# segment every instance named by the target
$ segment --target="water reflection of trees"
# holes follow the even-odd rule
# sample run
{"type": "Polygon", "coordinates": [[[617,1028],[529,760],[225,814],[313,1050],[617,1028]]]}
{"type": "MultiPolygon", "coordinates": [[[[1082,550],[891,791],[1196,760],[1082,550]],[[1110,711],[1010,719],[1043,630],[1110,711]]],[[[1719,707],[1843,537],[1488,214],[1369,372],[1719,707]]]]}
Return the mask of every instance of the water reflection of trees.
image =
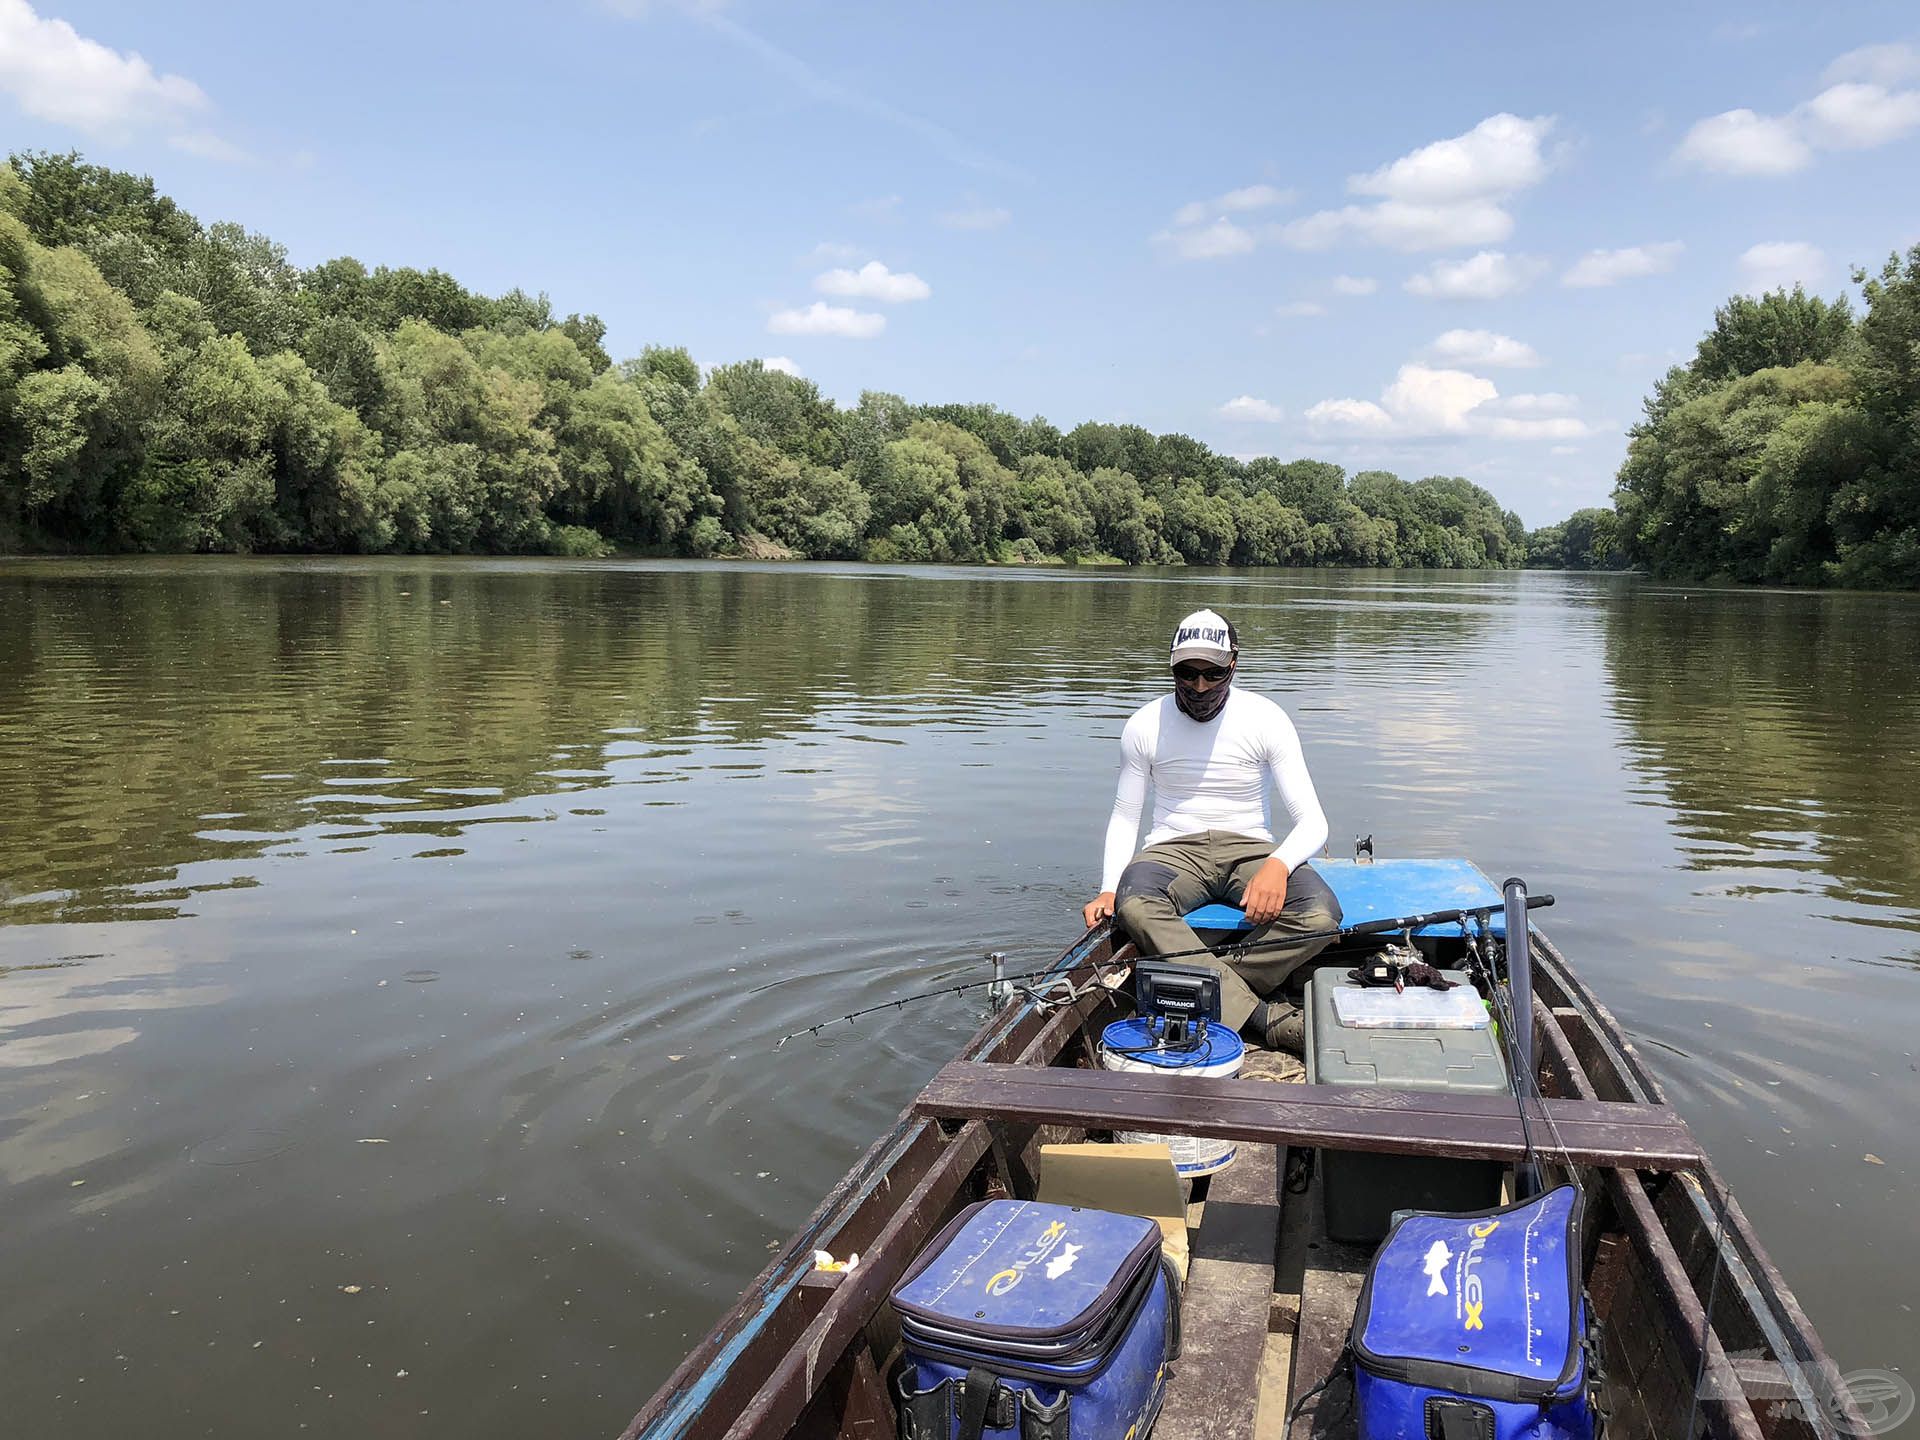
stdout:
{"type": "Polygon", "coordinates": [[[1920,610],[1906,597],[1626,588],[1604,610],[1607,660],[1618,712],[1674,814],[1694,869],[1803,871],[1801,885],[1839,899],[1920,911],[1920,837],[1912,823],[1912,796],[1920,777],[1920,610]]]}
{"type": "MultiPolygon", "coordinates": [[[[1263,663],[1283,654],[1288,670],[1333,668],[1344,644],[1370,653],[1460,643],[1498,614],[1504,592],[1354,583],[1346,576],[1249,577],[1060,575],[755,568],[386,562],[169,562],[113,567],[49,562],[0,574],[0,782],[0,870],[13,897],[0,922],[171,914],[189,895],[178,872],[195,861],[243,861],[298,845],[351,847],[378,835],[458,836],[477,824],[532,822],[592,801],[576,793],[619,783],[661,781],[821,727],[872,730],[982,716],[1043,694],[1152,681],[1165,629],[1211,585],[1263,663]]],[[[245,883],[245,865],[224,864],[194,885],[245,883]]]]}

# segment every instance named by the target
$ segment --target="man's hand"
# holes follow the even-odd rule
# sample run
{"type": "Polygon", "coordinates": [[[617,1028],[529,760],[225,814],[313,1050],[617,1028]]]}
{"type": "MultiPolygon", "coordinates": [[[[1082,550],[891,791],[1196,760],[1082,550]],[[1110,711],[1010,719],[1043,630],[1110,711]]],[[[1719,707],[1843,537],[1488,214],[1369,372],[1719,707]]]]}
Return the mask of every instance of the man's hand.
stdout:
{"type": "Polygon", "coordinates": [[[1083,907],[1083,915],[1086,926],[1090,929],[1104,919],[1111,917],[1115,911],[1115,891],[1108,890],[1103,892],[1083,907]]]}
{"type": "Polygon", "coordinates": [[[1275,857],[1266,861],[1247,885],[1240,904],[1248,920],[1257,925],[1279,918],[1285,905],[1290,870],[1282,861],[1275,857]]]}

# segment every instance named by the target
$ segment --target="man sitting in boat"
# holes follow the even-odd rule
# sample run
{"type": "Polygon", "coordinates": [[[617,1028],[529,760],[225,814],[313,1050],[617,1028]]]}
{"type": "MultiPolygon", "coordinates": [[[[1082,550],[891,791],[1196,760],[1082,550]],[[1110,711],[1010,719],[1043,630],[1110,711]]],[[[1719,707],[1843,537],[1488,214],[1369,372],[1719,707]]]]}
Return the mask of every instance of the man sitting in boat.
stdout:
{"type": "Polygon", "coordinates": [[[1304,1041],[1304,1016],[1281,992],[1288,975],[1329,943],[1324,937],[1277,944],[1223,958],[1208,955],[1182,915],[1217,900],[1243,908],[1252,929],[1238,940],[1268,942],[1335,929],[1342,915],[1336,897],[1306,861],[1327,841],[1328,825],[1307,770],[1296,728],[1278,703],[1231,685],[1239,651],[1235,628],[1211,609],[1184,618],[1174,632],[1170,660],[1175,690],[1137,710],[1123,729],[1120,780],[1105,843],[1102,893],[1083,908],[1088,926],[1115,914],[1144,954],[1203,951],[1185,958],[1219,972],[1223,1020],[1262,1047],[1300,1054],[1304,1041]],[[1269,825],[1266,788],[1270,781],[1291,826],[1277,842],[1269,825]],[[1154,791],[1153,823],[1142,851],[1133,852],[1148,784],[1154,791]]]}

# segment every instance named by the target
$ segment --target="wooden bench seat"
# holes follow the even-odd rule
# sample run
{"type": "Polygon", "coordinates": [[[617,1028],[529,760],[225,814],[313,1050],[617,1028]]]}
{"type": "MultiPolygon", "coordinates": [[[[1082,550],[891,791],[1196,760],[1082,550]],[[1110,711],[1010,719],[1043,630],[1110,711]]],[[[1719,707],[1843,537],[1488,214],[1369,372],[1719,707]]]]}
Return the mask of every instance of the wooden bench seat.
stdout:
{"type": "MultiPolygon", "coordinates": [[[[1284,1146],[1511,1161],[1525,1158],[1528,1150],[1520,1116],[1522,1102],[1503,1097],[1421,1091],[1296,1084],[1281,1087],[1262,1081],[1025,1065],[955,1062],[937,1073],[914,1102],[915,1113],[934,1117],[1180,1134],[1284,1146]]],[[[1524,1102],[1535,1152],[1577,1163],[1648,1170],[1685,1170],[1700,1165],[1704,1153],[1682,1119],[1667,1105],[1550,1099],[1524,1102]]]]}

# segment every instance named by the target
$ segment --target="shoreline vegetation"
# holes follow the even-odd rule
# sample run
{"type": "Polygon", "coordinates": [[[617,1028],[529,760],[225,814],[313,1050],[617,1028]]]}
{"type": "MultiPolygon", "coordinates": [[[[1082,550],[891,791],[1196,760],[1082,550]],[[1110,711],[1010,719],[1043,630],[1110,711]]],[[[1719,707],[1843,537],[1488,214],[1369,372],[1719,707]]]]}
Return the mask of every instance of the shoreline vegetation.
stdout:
{"type": "Polygon", "coordinates": [[[78,155],[29,152],[0,167],[0,553],[383,553],[727,556],[885,561],[1604,569],[1634,566],[1681,578],[1920,587],[1920,247],[1865,283],[1866,315],[1795,292],[1730,300],[1692,362],[1659,381],[1622,467],[1614,502],[1531,532],[1487,491],[1456,475],[1414,480],[1314,459],[1236,461],[1187,436],[1094,422],[1066,430],[982,404],[917,404],[874,390],[842,409],[810,381],[752,360],[702,371],[685,349],[657,345],[615,364],[596,315],[555,317],[545,294],[477,295],[441,271],[366,266],[347,256],[301,270],[279,245],[234,223],[201,224],[142,177],[87,164],[78,155]]]}

